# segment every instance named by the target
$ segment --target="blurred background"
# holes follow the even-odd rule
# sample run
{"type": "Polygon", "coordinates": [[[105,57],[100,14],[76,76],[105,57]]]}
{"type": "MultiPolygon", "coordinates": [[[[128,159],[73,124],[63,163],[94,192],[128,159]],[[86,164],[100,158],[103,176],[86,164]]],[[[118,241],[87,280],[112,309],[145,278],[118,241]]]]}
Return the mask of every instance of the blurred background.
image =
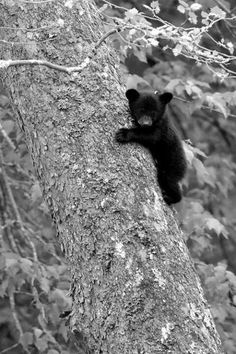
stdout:
{"type": "MultiPolygon", "coordinates": [[[[158,38],[158,42],[142,39],[138,30],[131,33],[130,27],[125,31],[114,34],[108,40],[110,45],[114,46],[121,61],[120,67],[124,84],[128,87],[147,88],[160,91],[172,91],[175,97],[170,105],[169,114],[182,136],[188,161],[188,172],[183,184],[184,199],[176,206],[178,219],[201,281],[226,353],[236,354],[236,157],[236,57],[234,60],[236,37],[236,5],[234,0],[179,1],[173,0],[147,1],[133,0],[127,1],[113,0],[114,7],[102,1],[97,0],[96,4],[100,9],[107,31],[125,18],[138,29],[143,16],[154,29],[166,24],[173,25],[172,38],[176,27],[181,27],[184,39],[185,29],[209,27],[207,32],[201,36],[200,46],[207,49],[213,56],[211,63],[192,58],[190,53],[177,48],[176,42],[170,44],[170,39],[164,36],[158,38]],[[233,57],[223,72],[217,62],[219,54],[233,57]],[[211,22],[207,15],[214,8],[215,18],[223,17],[210,27],[204,20],[211,22]],[[150,8],[156,11],[157,19],[150,15],[150,8]]],[[[67,333],[66,321],[58,316],[70,309],[71,301],[68,295],[70,285],[68,269],[58,244],[55,229],[40,190],[22,133],[17,125],[5,88],[0,86],[0,221],[1,225],[0,274],[0,353],[47,353],[52,354],[77,352],[67,333]],[[21,333],[21,345],[17,342],[21,333]]]]}

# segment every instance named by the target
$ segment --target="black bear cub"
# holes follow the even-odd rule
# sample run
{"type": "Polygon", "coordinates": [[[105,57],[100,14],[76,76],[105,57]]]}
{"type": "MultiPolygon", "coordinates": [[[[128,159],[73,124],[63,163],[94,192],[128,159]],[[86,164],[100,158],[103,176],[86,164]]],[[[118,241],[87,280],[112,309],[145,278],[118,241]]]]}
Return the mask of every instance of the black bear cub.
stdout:
{"type": "Polygon", "coordinates": [[[136,142],[149,149],[157,167],[157,177],[164,199],[168,205],[179,202],[182,197],[179,182],[184,176],[186,169],[186,160],[185,155],[181,141],[176,131],[172,125],[165,111],[166,105],[174,98],[172,94],[168,92],[161,94],[146,92],[139,92],[133,88],[126,91],[126,97],[128,98],[131,115],[134,121],[134,127],[129,129],[123,128],[116,133],[116,140],[121,143],[136,142]]]}

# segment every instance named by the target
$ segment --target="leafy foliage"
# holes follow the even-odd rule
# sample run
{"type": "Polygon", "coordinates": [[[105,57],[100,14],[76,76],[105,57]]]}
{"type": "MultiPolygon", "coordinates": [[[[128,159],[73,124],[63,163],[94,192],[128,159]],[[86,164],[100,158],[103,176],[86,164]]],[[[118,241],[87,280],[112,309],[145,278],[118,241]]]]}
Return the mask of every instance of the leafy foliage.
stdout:
{"type": "Polygon", "coordinates": [[[48,353],[52,354],[63,353],[68,353],[68,338],[64,320],[59,318],[60,313],[71,308],[71,300],[66,294],[69,288],[69,280],[67,267],[55,241],[55,232],[50,220],[46,206],[43,201],[38,183],[33,175],[33,169],[22,136],[14,121],[7,97],[2,93],[0,97],[0,113],[1,123],[0,128],[1,132],[0,139],[0,216],[1,226],[0,273],[1,284],[0,293],[0,351],[6,350],[11,353],[48,353]]]}
{"type": "Polygon", "coordinates": [[[176,21],[169,22],[160,15],[160,7],[158,1],[151,2],[150,6],[146,4],[142,6],[147,12],[139,11],[135,8],[127,9],[121,6],[113,5],[106,0],[104,0],[108,7],[103,7],[104,16],[108,18],[111,26],[118,25],[119,29],[119,34],[116,40],[120,41],[120,48],[124,57],[131,48],[135,54],[139,59],[143,48],[147,48],[161,46],[162,50],[170,52],[176,56],[182,55],[187,58],[192,59],[197,63],[202,63],[207,65],[214,75],[222,79],[229,77],[235,77],[236,72],[227,67],[236,59],[234,55],[233,43],[224,38],[219,40],[215,38],[212,34],[219,23],[223,21],[229,26],[233,26],[236,16],[227,16],[226,11],[217,6],[209,8],[207,4],[194,3],[187,1],[180,0],[176,10],[185,17],[179,19],[184,21],[182,24],[175,24],[176,21]],[[123,17],[119,17],[115,18],[107,15],[106,11],[109,6],[123,11],[123,17]],[[210,43],[205,45],[206,38],[210,43]],[[153,22],[157,24],[154,27],[153,22]],[[224,50],[218,50],[219,47],[224,50]]]}

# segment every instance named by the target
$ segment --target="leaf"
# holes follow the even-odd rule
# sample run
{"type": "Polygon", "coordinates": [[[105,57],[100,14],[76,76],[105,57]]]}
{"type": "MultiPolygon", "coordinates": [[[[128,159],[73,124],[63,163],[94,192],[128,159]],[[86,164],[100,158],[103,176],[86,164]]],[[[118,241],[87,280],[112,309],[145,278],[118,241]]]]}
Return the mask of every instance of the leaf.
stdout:
{"type": "Polygon", "coordinates": [[[133,30],[132,28],[129,32],[129,36],[132,37],[137,31],[137,30],[133,28],[133,30]]]}
{"type": "Polygon", "coordinates": [[[16,264],[18,264],[19,260],[18,258],[13,259],[15,258],[7,258],[6,261],[6,268],[10,268],[12,266],[16,264]]]}
{"type": "Polygon", "coordinates": [[[225,45],[227,46],[229,51],[232,56],[234,52],[234,46],[232,42],[229,42],[225,45]]]}
{"type": "Polygon", "coordinates": [[[188,8],[189,7],[187,3],[184,1],[183,0],[179,0],[179,4],[186,8],[188,8]]]}
{"type": "Polygon", "coordinates": [[[236,292],[236,278],[235,274],[230,271],[227,271],[226,274],[227,279],[229,282],[231,287],[232,286],[236,292]]]}
{"type": "Polygon", "coordinates": [[[42,194],[40,186],[38,181],[37,180],[33,186],[32,185],[31,192],[31,198],[33,203],[39,202],[40,204],[42,201],[42,194]]]}
{"type": "Polygon", "coordinates": [[[159,45],[159,42],[155,39],[153,38],[149,38],[148,40],[151,46],[156,47],[160,46],[159,45]]]}
{"type": "MultiPolygon", "coordinates": [[[[202,25],[203,23],[206,27],[207,26],[211,23],[206,19],[202,19],[202,25]]],[[[197,60],[197,57],[196,58],[197,60]]]]}
{"type": "Polygon", "coordinates": [[[3,298],[6,294],[7,296],[8,282],[8,278],[5,280],[1,281],[0,293],[0,297],[3,298]]]}
{"type": "Polygon", "coordinates": [[[7,108],[7,107],[9,104],[9,100],[7,96],[0,94],[0,103],[1,109],[3,108],[7,108]]]}
{"type": "Polygon", "coordinates": [[[133,50],[133,54],[142,62],[148,63],[147,62],[146,53],[142,50],[141,50],[136,47],[134,47],[133,50]]]}
{"type": "Polygon", "coordinates": [[[37,338],[34,344],[35,344],[41,354],[42,353],[48,348],[48,342],[46,336],[44,336],[40,338],[37,338]]]}
{"type": "Polygon", "coordinates": [[[157,15],[160,11],[159,1],[155,1],[151,2],[150,6],[154,9],[154,10],[157,15]]]}
{"type": "Polygon", "coordinates": [[[221,18],[225,18],[226,16],[226,12],[222,10],[217,6],[216,6],[212,8],[209,14],[209,15],[213,15],[214,17],[221,18]]]}
{"type": "Polygon", "coordinates": [[[188,94],[190,97],[192,93],[192,89],[191,85],[185,85],[185,89],[187,94],[188,94]]]}
{"type": "Polygon", "coordinates": [[[26,258],[21,258],[19,262],[19,265],[22,271],[27,274],[32,274],[33,270],[32,265],[33,267],[33,265],[32,261],[26,258]]]}
{"type": "Polygon", "coordinates": [[[42,330],[38,328],[34,328],[34,333],[37,339],[38,338],[43,334],[43,331],[42,330]]]}
{"type": "Polygon", "coordinates": [[[201,97],[202,93],[202,90],[198,87],[194,85],[193,84],[191,88],[193,93],[194,93],[199,97],[201,97]]]}
{"type": "Polygon", "coordinates": [[[225,319],[227,316],[228,315],[226,309],[222,307],[218,307],[218,308],[213,307],[212,306],[211,311],[213,314],[214,318],[216,318],[219,322],[224,323],[225,319]]]}
{"type": "Polygon", "coordinates": [[[126,19],[132,19],[139,13],[137,9],[135,8],[134,8],[127,10],[125,13],[126,19]]]}
{"type": "Polygon", "coordinates": [[[204,11],[203,12],[202,10],[201,15],[203,18],[207,18],[208,17],[208,13],[204,11]]]}
{"type": "Polygon", "coordinates": [[[206,99],[207,103],[208,103],[210,108],[216,107],[224,116],[226,119],[228,115],[228,113],[226,109],[226,101],[224,99],[223,95],[218,94],[220,93],[216,93],[212,95],[207,95],[205,99],[206,99]]]}
{"type": "Polygon", "coordinates": [[[197,11],[201,9],[202,7],[202,5],[198,3],[193,3],[190,7],[191,10],[193,11],[197,11]]]}
{"type": "Polygon", "coordinates": [[[185,7],[184,7],[180,5],[177,7],[177,9],[178,11],[184,14],[185,12],[185,7]]]}
{"type": "Polygon", "coordinates": [[[181,83],[181,79],[172,79],[174,80],[170,80],[168,84],[165,88],[166,91],[174,91],[174,88],[181,83]]]}
{"type": "Polygon", "coordinates": [[[192,162],[194,158],[194,154],[189,144],[188,144],[184,142],[183,141],[183,146],[185,154],[187,161],[191,166],[192,164],[192,162]]]}
{"type": "Polygon", "coordinates": [[[7,134],[8,135],[15,130],[15,124],[13,120],[5,120],[1,122],[3,123],[2,124],[3,128],[7,134]]]}
{"type": "Polygon", "coordinates": [[[219,237],[220,234],[224,234],[227,233],[227,232],[223,224],[220,223],[218,219],[211,217],[213,218],[209,218],[206,222],[206,227],[210,230],[214,230],[219,237]]]}
{"type": "Polygon", "coordinates": [[[189,21],[194,24],[197,24],[197,17],[195,13],[193,12],[189,12],[189,21]]]}
{"type": "Polygon", "coordinates": [[[34,341],[33,338],[33,334],[30,332],[25,332],[20,338],[20,342],[25,349],[30,345],[32,345],[34,341]]]}
{"type": "Polygon", "coordinates": [[[199,159],[195,158],[194,159],[192,163],[192,164],[195,169],[197,174],[197,178],[198,178],[200,184],[204,184],[204,183],[208,184],[213,187],[215,187],[215,180],[209,174],[207,170],[203,164],[199,159]]]}
{"type": "Polygon", "coordinates": [[[45,277],[44,277],[40,279],[40,285],[42,290],[47,294],[50,290],[50,284],[49,280],[45,277]]]}
{"type": "Polygon", "coordinates": [[[176,57],[177,56],[181,53],[183,46],[181,44],[177,44],[175,48],[173,49],[173,53],[176,57]]]}

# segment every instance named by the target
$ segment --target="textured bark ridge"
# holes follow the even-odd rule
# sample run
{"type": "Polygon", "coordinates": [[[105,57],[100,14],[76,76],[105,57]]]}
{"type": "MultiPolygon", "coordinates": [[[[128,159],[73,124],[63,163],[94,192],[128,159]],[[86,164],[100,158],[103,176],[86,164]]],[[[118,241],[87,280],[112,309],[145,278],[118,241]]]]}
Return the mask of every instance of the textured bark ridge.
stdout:
{"type": "Polygon", "coordinates": [[[155,169],[147,151],[137,146],[121,146],[114,142],[115,130],[129,122],[126,100],[117,71],[118,63],[115,53],[103,43],[93,52],[94,44],[105,34],[101,19],[91,0],[63,0],[47,2],[7,2],[0,4],[1,26],[16,29],[1,29],[2,44],[0,50],[2,59],[38,59],[69,67],[80,65],[87,60],[84,70],[70,74],[43,66],[21,65],[2,70],[19,122],[22,127],[46,200],[51,209],[59,230],[60,240],[71,268],[73,306],[71,325],[83,353],[129,354],[180,353],[199,354],[222,353],[219,339],[197,277],[172,211],[163,201],[156,183],[155,169]]]}

